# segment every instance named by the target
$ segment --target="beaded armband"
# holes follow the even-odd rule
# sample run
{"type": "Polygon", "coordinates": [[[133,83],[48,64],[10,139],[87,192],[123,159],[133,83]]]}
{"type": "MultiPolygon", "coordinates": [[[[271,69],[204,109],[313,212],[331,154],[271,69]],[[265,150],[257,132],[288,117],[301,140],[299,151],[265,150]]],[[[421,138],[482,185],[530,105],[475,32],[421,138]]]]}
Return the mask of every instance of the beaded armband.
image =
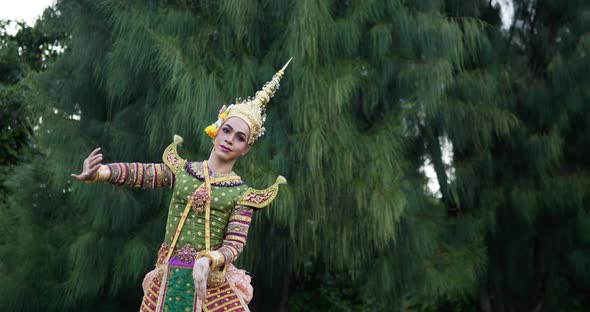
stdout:
{"type": "Polygon", "coordinates": [[[266,189],[262,190],[257,190],[252,188],[248,188],[240,197],[237,202],[238,205],[242,205],[257,208],[263,208],[269,205],[277,196],[280,184],[285,184],[287,180],[283,177],[279,176],[274,184],[270,187],[266,189]]]}

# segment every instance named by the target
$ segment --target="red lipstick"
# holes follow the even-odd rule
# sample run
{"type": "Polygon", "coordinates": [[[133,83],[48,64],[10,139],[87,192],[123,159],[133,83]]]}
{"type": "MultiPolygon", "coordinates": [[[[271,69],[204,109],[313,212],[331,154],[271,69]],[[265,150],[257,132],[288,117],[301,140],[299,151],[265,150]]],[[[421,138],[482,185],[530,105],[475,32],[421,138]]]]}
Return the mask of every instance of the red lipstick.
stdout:
{"type": "Polygon", "coordinates": [[[229,152],[232,150],[227,147],[223,145],[220,145],[221,150],[224,152],[229,152]]]}

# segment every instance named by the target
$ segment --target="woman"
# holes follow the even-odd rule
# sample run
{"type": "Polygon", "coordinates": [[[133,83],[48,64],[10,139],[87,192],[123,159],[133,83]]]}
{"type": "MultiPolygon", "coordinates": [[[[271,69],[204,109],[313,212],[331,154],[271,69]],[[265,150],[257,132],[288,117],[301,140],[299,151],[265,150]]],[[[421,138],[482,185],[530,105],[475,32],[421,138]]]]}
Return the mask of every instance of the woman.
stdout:
{"type": "Polygon", "coordinates": [[[208,160],[201,162],[190,162],[183,159],[177,154],[177,145],[183,141],[179,136],[174,136],[174,142],[165,149],[162,164],[121,163],[101,164],[103,157],[98,147],[84,161],[82,173],[72,175],[73,179],[89,182],[109,182],[115,185],[146,188],[167,187],[174,190],[169,209],[164,243],[159,250],[155,269],[146,275],[143,283],[144,293],[140,311],[151,312],[158,311],[249,311],[247,305],[253,295],[249,276],[242,270],[237,270],[231,263],[236,260],[245,246],[247,234],[253,211],[265,207],[273,201],[278,192],[278,185],[286,182],[280,175],[274,185],[264,190],[249,189],[231,169],[238,158],[248,153],[253,143],[264,134],[265,109],[278,87],[289,61],[253,98],[220,109],[217,121],[204,130],[213,138],[213,149],[208,160]]]}

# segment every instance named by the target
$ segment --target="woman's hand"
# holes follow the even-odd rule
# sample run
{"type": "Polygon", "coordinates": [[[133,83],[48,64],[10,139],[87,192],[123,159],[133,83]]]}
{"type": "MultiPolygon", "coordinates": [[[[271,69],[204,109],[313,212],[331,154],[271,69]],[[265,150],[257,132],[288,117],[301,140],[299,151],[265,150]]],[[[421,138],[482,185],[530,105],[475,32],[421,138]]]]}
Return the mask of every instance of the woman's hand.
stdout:
{"type": "Polygon", "coordinates": [[[97,154],[100,149],[101,148],[97,148],[91,152],[88,157],[84,160],[82,172],[78,175],[74,174],[70,174],[72,178],[79,181],[90,181],[94,180],[96,173],[100,166],[103,159],[102,154],[97,154]]]}
{"type": "Polygon", "coordinates": [[[194,281],[196,296],[202,300],[205,300],[206,292],[207,280],[210,268],[210,259],[207,257],[201,257],[195,261],[192,274],[194,281]]]}

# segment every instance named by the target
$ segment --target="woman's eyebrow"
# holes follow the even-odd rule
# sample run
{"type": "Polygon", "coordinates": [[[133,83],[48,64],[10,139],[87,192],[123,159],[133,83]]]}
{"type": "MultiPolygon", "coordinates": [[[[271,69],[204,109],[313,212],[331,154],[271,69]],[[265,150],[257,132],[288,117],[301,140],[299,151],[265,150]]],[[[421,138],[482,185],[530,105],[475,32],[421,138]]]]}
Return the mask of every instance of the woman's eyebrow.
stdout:
{"type": "MultiPolygon", "coordinates": [[[[242,134],[242,135],[246,136],[245,132],[239,131],[237,131],[238,134],[242,134]]],[[[234,130],[234,128],[230,125],[228,124],[224,125],[228,127],[232,130],[234,130]]]]}

